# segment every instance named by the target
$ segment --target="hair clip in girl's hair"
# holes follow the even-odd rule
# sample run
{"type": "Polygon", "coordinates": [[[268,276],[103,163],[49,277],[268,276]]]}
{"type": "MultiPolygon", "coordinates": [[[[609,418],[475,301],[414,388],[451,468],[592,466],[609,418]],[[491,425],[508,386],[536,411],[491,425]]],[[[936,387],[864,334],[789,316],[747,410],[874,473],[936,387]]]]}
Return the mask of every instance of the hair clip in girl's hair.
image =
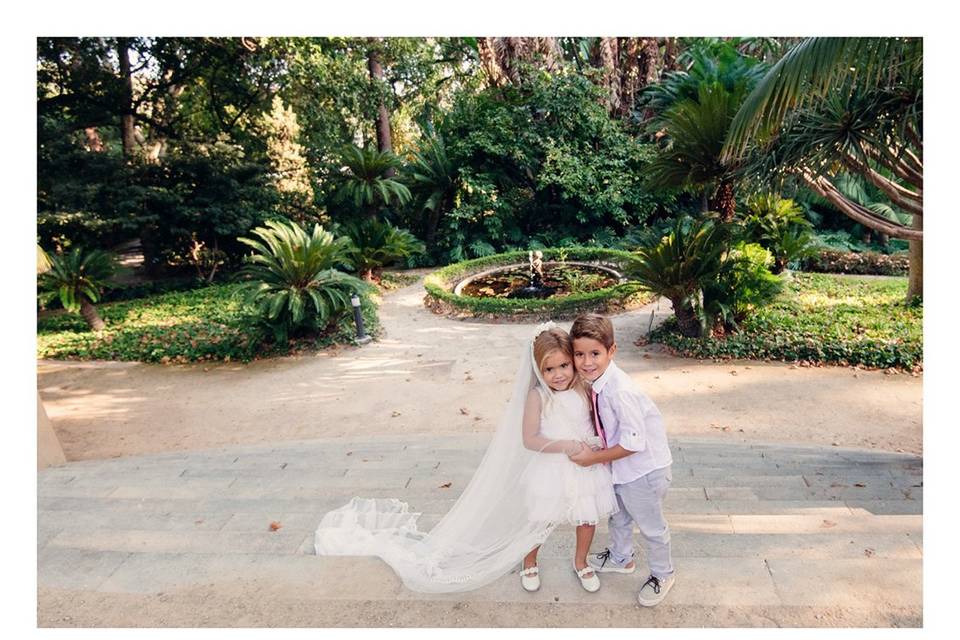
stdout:
{"type": "Polygon", "coordinates": [[[553,321],[547,321],[537,326],[534,332],[533,337],[534,340],[542,333],[550,329],[558,327],[553,321]]]}

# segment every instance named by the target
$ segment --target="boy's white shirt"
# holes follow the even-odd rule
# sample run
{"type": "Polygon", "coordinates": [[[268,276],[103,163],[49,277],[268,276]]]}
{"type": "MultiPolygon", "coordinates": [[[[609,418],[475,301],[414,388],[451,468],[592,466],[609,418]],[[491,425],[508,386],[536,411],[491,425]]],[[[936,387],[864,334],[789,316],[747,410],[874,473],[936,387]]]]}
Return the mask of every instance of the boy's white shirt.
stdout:
{"type": "Polygon", "coordinates": [[[653,402],[641,391],[630,377],[611,361],[604,373],[592,383],[593,390],[598,394],[598,407],[608,446],[618,445],[635,453],[610,462],[614,484],[625,484],[656,470],[672,464],[672,458],[661,413],[653,402]]]}

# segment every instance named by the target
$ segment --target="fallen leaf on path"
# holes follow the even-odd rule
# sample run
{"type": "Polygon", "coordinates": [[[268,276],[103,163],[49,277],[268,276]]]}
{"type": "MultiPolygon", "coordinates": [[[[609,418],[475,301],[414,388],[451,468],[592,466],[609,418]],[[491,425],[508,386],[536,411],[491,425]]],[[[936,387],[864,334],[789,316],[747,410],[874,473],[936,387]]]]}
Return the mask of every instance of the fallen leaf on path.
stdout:
{"type": "Polygon", "coordinates": [[[871,548],[866,548],[864,551],[864,555],[867,557],[871,557],[875,554],[875,550],[871,548]]]}
{"type": "Polygon", "coordinates": [[[281,522],[276,521],[272,521],[269,526],[270,530],[273,531],[278,531],[282,526],[281,522]]]}
{"type": "Polygon", "coordinates": [[[867,486],[863,483],[854,483],[853,487],[863,488],[867,486]]]}
{"type": "Polygon", "coordinates": [[[401,415],[402,414],[398,411],[392,411],[391,416],[393,417],[397,417],[401,415]]]}
{"type": "Polygon", "coordinates": [[[346,452],[347,457],[348,456],[350,456],[354,453],[351,451],[350,451],[346,452]]]}
{"type": "Polygon", "coordinates": [[[442,484],[437,488],[449,488],[452,486],[452,482],[448,482],[446,483],[442,484]]]}
{"type": "Polygon", "coordinates": [[[459,410],[462,415],[469,415],[469,410],[465,408],[461,407],[459,410]]]}
{"type": "Polygon", "coordinates": [[[730,374],[735,376],[739,374],[738,373],[736,370],[732,370],[728,372],[730,373],[730,374]]]}

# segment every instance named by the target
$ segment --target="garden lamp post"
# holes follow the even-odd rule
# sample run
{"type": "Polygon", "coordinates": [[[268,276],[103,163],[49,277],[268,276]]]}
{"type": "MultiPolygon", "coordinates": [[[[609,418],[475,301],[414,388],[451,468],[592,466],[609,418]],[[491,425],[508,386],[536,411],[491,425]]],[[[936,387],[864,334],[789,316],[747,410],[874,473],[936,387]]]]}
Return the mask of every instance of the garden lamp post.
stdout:
{"type": "Polygon", "coordinates": [[[371,341],[371,337],[366,334],[363,319],[361,313],[361,302],[359,297],[355,293],[351,297],[351,302],[353,309],[355,324],[356,324],[357,340],[358,344],[364,344],[371,341]]]}

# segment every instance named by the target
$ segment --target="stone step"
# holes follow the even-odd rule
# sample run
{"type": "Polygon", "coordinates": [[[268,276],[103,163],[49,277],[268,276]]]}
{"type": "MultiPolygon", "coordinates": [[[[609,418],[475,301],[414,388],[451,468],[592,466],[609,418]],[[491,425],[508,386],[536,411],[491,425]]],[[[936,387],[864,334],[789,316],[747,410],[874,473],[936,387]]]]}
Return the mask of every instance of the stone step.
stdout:
{"type": "MultiPolygon", "coordinates": [[[[74,549],[49,549],[41,556],[40,585],[45,588],[75,588],[101,592],[142,593],[165,592],[200,584],[220,584],[238,580],[258,582],[268,590],[295,593],[303,600],[374,601],[384,600],[510,603],[522,598],[524,602],[577,602],[590,605],[613,604],[634,607],[635,593],[643,579],[639,572],[631,575],[601,574],[602,590],[593,594],[585,593],[565,560],[545,558],[541,565],[542,589],[530,595],[520,590],[515,570],[482,588],[465,593],[425,594],[405,590],[391,568],[377,558],[333,557],[251,554],[143,553],[91,552],[74,549]]],[[[921,562],[917,559],[867,558],[804,558],[676,557],[678,578],[669,603],[674,606],[710,604],[714,606],[860,606],[867,601],[893,607],[920,607],[923,601],[915,579],[921,562]]]]}

